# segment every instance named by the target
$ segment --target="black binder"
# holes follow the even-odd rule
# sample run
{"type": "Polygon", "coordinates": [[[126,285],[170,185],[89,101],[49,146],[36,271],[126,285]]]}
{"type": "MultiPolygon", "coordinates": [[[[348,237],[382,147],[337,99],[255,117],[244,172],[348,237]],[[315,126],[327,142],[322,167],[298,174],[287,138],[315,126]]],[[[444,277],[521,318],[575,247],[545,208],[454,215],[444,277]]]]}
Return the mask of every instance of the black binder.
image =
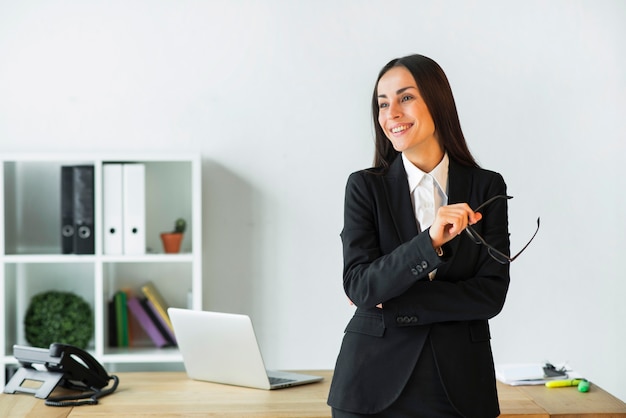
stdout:
{"type": "Polygon", "coordinates": [[[73,189],[74,177],[74,170],[72,166],[62,166],[61,175],[61,226],[62,254],[70,254],[74,252],[74,218],[73,205],[74,194],[73,189]]]}
{"type": "Polygon", "coordinates": [[[73,201],[74,227],[74,254],[94,254],[95,250],[94,228],[94,165],[82,165],[73,167],[73,187],[74,197],[73,201]]]}

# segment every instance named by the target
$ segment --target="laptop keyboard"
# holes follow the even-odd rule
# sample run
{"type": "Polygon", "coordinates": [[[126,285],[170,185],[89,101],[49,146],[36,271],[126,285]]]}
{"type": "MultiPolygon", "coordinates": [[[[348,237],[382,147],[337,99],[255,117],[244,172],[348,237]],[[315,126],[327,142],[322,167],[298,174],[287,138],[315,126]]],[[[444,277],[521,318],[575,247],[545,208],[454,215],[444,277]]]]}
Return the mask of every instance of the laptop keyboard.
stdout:
{"type": "Polygon", "coordinates": [[[270,384],[281,384],[293,382],[296,380],[286,378],[270,377],[269,378],[270,384]]]}

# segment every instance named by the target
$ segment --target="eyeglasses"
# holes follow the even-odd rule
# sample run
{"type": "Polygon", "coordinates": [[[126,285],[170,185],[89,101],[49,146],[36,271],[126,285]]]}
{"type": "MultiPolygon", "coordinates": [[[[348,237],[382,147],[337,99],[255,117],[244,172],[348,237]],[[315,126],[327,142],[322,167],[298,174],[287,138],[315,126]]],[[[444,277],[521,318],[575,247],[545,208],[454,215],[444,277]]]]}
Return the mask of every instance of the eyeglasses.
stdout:
{"type": "MultiPolygon", "coordinates": [[[[528,247],[535,237],[540,227],[540,219],[538,216],[537,221],[537,229],[529,241],[517,254],[512,257],[508,256],[486,242],[484,238],[480,235],[469,225],[466,227],[465,231],[475,243],[484,245],[488,250],[489,255],[495,260],[502,264],[512,263],[528,247]]],[[[473,212],[477,212],[491,203],[499,199],[512,199],[512,196],[502,195],[496,195],[478,206],[473,212]]]]}

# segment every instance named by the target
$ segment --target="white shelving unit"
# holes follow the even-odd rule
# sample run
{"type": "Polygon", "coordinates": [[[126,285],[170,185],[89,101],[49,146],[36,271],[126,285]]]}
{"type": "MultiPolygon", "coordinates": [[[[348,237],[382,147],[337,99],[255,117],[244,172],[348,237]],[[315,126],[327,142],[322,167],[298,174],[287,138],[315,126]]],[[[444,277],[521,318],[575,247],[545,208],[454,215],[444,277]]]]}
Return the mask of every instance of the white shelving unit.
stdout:
{"type": "Polygon", "coordinates": [[[4,387],[6,365],[17,364],[13,354],[13,344],[28,345],[24,335],[23,319],[31,298],[38,293],[49,290],[71,291],[85,299],[93,308],[95,333],[88,349],[106,368],[143,365],[148,368],[157,363],[179,363],[183,360],[176,348],[155,348],[147,338],[137,341],[129,348],[109,348],[107,304],[116,290],[123,288],[135,289],[138,294],[142,283],[152,281],[170,306],[202,309],[202,270],[201,157],[197,155],[58,154],[0,154],[0,220],[0,337],[0,358],[2,373],[0,386],[4,387]],[[132,162],[145,164],[146,206],[146,255],[103,255],[103,229],[102,166],[109,162],[132,162]],[[94,215],[95,255],[63,255],[61,249],[61,165],[93,164],[94,168],[94,215]],[[175,219],[180,217],[187,219],[187,228],[180,254],[164,254],[159,234],[173,229],[175,219]]]}

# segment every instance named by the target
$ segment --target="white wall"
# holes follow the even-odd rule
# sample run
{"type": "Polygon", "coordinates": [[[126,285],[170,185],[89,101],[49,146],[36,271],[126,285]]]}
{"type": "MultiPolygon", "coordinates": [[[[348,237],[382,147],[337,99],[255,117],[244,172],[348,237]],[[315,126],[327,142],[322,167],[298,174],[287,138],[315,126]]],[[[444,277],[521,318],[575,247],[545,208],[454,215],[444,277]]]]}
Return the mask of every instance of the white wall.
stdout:
{"type": "Polygon", "coordinates": [[[0,151],[191,151],[203,153],[205,308],[252,314],[269,368],[332,368],[345,324],[352,311],[342,293],[340,231],[342,226],[343,190],[348,173],[370,165],[373,151],[369,99],[377,71],[391,58],[416,52],[431,56],[443,66],[451,81],[468,143],[483,166],[503,173],[514,199],[509,206],[513,252],[531,235],[536,217],[541,216],[542,228],[534,244],[512,267],[512,282],[505,310],[491,322],[495,361],[566,361],[593,381],[626,401],[624,349],[626,345],[626,279],[622,262],[626,249],[625,187],[621,165],[625,157],[626,65],[626,4],[622,1],[487,1],[239,0],[22,1],[0,0],[0,151]]]}

